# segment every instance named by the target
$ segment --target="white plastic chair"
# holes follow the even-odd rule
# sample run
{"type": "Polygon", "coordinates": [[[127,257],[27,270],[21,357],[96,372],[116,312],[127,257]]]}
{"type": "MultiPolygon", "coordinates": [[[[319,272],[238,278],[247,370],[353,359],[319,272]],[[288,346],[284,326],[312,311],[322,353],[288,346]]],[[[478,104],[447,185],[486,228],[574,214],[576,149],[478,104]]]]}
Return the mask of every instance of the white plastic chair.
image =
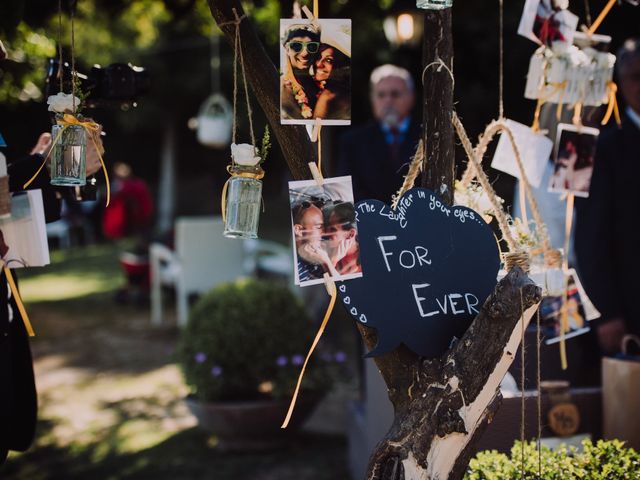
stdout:
{"type": "Polygon", "coordinates": [[[190,295],[204,293],[220,283],[234,280],[239,277],[261,271],[273,276],[278,276],[290,282],[293,274],[293,263],[291,250],[279,243],[263,240],[248,240],[228,239],[223,236],[224,226],[221,217],[183,217],[176,220],[175,229],[175,252],[161,244],[151,244],[149,253],[151,270],[151,310],[152,324],[161,325],[163,321],[162,286],[173,286],[176,292],[177,322],[180,327],[186,325],[188,317],[190,295]]]}
{"type": "Polygon", "coordinates": [[[150,249],[151,279],[151,310],[152,324],[159,325],[163,323],[162,306],[162,286],[173,286],[176,292],[177,322],[180,327],[187,324],[189,305],[189,295],[203,293],[220,283],[233,280],[244,274],[244,246],[242,241],[223,237],[224,226],[221,217],[183,217],[177,219],[175,225],[175,252],[161,244],[151,244],[150,249]]]}

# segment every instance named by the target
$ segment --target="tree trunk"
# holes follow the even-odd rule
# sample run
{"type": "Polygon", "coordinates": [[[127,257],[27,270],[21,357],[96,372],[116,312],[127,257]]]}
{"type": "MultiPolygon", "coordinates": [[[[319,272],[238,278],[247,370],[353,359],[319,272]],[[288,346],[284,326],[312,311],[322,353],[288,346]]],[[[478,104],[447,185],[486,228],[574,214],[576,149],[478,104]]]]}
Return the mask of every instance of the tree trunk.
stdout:
{"type": "Polygon", "coordinates": [[[452,122],[453,106],[453,42],[451,32],[452,13],[450,7],[443,10],[427,10],[424,18],[423,61],[422,79],[423,83],[423,140],[426,147],[425,151],[422,186],[440,194],[448,205],[453,204],[453,187],[455,171],[454,150],[454,134],[452,122]]]}
{"type": "MultiPolygon", "coordinates": [[[[395,414],[393,426],[371,455],[367,480],[433,480],[460,479],[464,475],[474,444],[499,406],[500,401],[499,384],[512,361],[527,324],[533,315],[541,298],[541,290],[516,266],[497,286],[464,336],[440,358],[430,360],[419,357],[404,347],[374,359],[387,386],[395,414]]],[[[239,26],[248,80],[275,133],[291,172],[296,179],[311,178],[307,162],[316,160],[315,150],[303,126],[280,126],[279,99],[279,78],[276,68],[268,57],[250,21],[244,17],[239,26]]],[[[454,170],[453,133],[451,122],[453,82],[445,68],[437,72],[438,65],[432,65],[425,75],[425,133],[428,162],[422,184],[441,194],[448,203],[452,203],[454,170]]],[[[428,36],[423,59],[427,64],[441,60],[452,69],[451,10],[440,12],[427,12],[426,21],[428,36]]],[[[233,47],[235,36],[235,20],[232,8],[242,17],[243,13],[238,0],[216,1],[208,0],[211,13],[233,47]]],[[[376,342],[375,331],[358,323],[358,328],[367,346],[372,349],[376,342]]]]}

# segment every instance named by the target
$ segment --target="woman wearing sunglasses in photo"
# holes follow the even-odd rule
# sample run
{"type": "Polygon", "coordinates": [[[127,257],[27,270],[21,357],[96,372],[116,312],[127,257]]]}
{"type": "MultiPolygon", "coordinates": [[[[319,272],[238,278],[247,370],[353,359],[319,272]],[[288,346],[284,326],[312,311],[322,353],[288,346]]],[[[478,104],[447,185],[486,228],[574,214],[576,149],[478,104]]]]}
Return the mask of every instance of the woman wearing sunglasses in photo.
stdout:
{"type": "Polygon", "coordinates": [[[315,81],[310,72],[318,56],[320,45],[320,31],[316,26],[309,24],[291,25],[286,31],[282,42],[286,53],[286,63],[283,67],[283,73],[281,77],[281,114],[283,119],[313,119],[313,111],[315,107],[319,90],[315,81]]]}

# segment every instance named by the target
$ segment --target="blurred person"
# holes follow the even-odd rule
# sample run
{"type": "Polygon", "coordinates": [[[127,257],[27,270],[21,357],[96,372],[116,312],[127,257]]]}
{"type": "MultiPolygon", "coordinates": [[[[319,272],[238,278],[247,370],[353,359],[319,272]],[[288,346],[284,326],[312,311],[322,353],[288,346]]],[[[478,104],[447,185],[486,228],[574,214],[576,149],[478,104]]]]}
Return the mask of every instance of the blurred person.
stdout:
{"type": "Polygon", "coordinates": [[[627,333],[640,334],[640,305],[635,299],[640,283],[637,278],[637,273],[640,269],[640,230],[633,223],[638,217],[640,202],[633,184],[640,175],[640,38],[633,38],[626,41],[617,54],[616,66],[620,89],[626,105],[621,128],[611,127],[601,132],[599,136],[589,198],[576,200],[576,252],[579,274],[587,293],[603,316],[596,324],[597,335],[601,350],[604,354],[614,354],[620,351],[622,337],[627,333]]]}
{"type": "MultiPolygon", "coordinates": [[[[37,416],[37,398],[30,347],[25,327],[3,271],[0,280],[0,464],[4,463],[9,450],[24,451],[29,448],[34,438],[37,416]]],[[[23,186],[39,168],[43,161],[47,157],[51,147],[51,135],[45,132],[40,135],[29,155],[8,161],[9,188],[11,192],[23,190],[23,186]]],[[[43,167],[27,189],[40,189],[42,193],[44,212],[47,223],[60,219],[60,205],[55,188],[51,186],[48,170],[43,167]]],[[[94,146],[90,144],[87,148],[87,174],[91,175],[100,169],[100,163],[89,160],[95,156],[91,152],[94,146]]],[[[0,61],[7,58],[7,52],[0,39],[0,61]]]]}
{"type": "Polygon", "coordinates": [[[128,236],[138,236],[143,243],[147,242],[152,224],[153,208],[153,200],[145,181],[133,175],[131,167],[125,163],[119,162],[113,165],[113,175],[111,200],[109,206],[105,209],[103,217],[103,234],[110,239],[118,239],[128,236]]]}
{"type": "Polygon", "coordinates": [[[412,119],[411,114],[415,99],[413,79],[407,70],[394,65],[387,64],[373,69],[370,78],[371,105],[374,119],[361,127],[353,129],[342,136],[340,143],[338,161],[335,170],[337,175],[352,175],[355,201],[371,198],[388,203],[401,186],[411,158],[415,151],[420,135],[420,125],[412,119]]]}

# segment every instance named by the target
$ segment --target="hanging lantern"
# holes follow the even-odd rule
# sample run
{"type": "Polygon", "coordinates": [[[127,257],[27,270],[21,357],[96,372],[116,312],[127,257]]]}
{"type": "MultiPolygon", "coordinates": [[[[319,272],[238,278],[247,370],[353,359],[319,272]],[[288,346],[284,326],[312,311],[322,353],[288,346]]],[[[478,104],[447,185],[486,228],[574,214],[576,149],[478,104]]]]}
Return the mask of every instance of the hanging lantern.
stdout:
{"type": "Polygon", "coordinates": [[[231,144],[232,164],[227,168],[232,177],[228,180],[223,193],[223,214],[225,222],[224,236],[231,238],[256,239],[257,234],[262,196],[262,184],[261,179],[265,176],[260,164],[261,160],[255,147],[249,144],[231,144]]]}
{"type": "MultiPolygon", "coordinates": [[[[52,127],[52,137],[54,140],[51,153],[51,184],[58,186],[82,186],[86,184],[86,152],[87,136],[85,128],[80,125],[58,123],[52,127]]],[[[57,119],[60,122],[62,118],[57,119]]]]}
{"type": "Polygon", "coordinates": [[[416,5],[418,8],[430,10],[441,10],[452,7],[453,0],[417,0],[416,5]]]}
{"type": "Polygon", "coordinates": [[[231,141],[232,127],[232,109],[230,103],[224,96],[219,93],[214,93],[207,98],[200,108],[197,119],[197,138],[200,143],[206,146],[214,148],[222,149],[227,147],[231,141]]]}

